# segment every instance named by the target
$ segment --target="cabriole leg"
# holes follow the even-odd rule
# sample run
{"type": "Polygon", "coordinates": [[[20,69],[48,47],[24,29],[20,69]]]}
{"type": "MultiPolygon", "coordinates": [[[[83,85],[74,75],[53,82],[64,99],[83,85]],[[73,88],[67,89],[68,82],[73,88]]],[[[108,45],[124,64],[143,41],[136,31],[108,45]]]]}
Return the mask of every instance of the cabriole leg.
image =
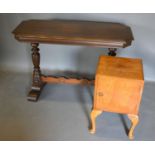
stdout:
{"type": "Polygon", "coordinates": [[[99,110],[92,110],[90,117],[91,117],[91,127],[89,131],[90,133],[94,134],[96,131],[96,120],[97,116],[98,116],[103,112],[99,110]]]}
{"type": "Polygon", "coordinates": [[[129,139],[134,139],[134,130],[137,125],[139,121],[139,119],[138,115],[130,115],[129,113],[128,118],[129,118],[131,122],[131,126],[128,134],[129,139]]]}

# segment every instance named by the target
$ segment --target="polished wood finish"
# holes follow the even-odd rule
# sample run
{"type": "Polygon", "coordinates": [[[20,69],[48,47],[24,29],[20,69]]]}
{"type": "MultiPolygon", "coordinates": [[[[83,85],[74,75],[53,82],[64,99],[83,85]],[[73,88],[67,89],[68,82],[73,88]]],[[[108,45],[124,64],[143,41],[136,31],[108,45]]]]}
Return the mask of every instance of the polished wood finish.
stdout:
{"type": "MultiPolygon", "coordinates": [[[[96,73],[95,82],[94,102],[93,106],[93,110],[98,110],[103,111],[114,112],[124,114],[128,114],[129,117],[132,123],[132,126],[129,133],[129,139],[133,138],[133,131],[135,127],[137,124],[139,108],[144,84],[144,79],[142,61],[141,59],[137,59],[125,58],[115,57],[101,56],[99,60],[99,61],[96,73]]],[[[94,121],[93,119],[92,122],[94,121]]]]}
{"type": "Polygon", "coordinates": [[[38,98],[40,94],[44,84],[41,78],[40,64],[40,60],[39,47],[38,49],[39,44],[37,43],[33,43],[31,44],[32,48],[32,60],[34,67],[33,73],[32,84],[31,90],[28,95],[28,100],[36,101],[38,98]]]}
{"type": "Polygon", "coordinates": [[[14,33],[16,39],[20,41],[44,43],[52,43],[65,44],[86,45],[105,47],[112,48],[116,48],[125,47],[131,45],[132,39],[133,41],[133,36],[130,27],[127,26],[122,24],[117,23],[103,22],[82,21],[64,20],[31,20],[27,21],[23,21],[13,32],[13,35],[14,33]]]}
{"type": "Polygon", "coordinates": [[[47,76],[41,75],[40,64],[40,56],[38,47],[39,43],[67,44],[76,45],[84,45],[104,47],[109,49],[109,56],[116,56],[116,49],[122,47],[130,46],[133,40],[133,36],[130,27],[122,24],[117,23],[103,22],[85,21],[63,20],[29,20],[21,22],[13,32],[15,38],[19,41],[26,42],[30,42],[32,47],[32,59],[34,67],[33,75],[32,86],[31,90],[28,96],[28,100],[37,101],[45,82],[46,83],[57,83],[80,84],[93,84],[95,80],[91,80],[84,78],[80,79],[72,78],[57,77],[47,76]]]}
{"type": "Polygon", "coordinates": [[[32,88],[38,90],[42,89],[41,88],[42,83],[41,78],[40,63],[40,58],[39,47],[38,49],[39,44],[37,43],[33,43],[31,44],[32,48],[32,61],[34,66],[33,75],[33,81],[32,88]]]}

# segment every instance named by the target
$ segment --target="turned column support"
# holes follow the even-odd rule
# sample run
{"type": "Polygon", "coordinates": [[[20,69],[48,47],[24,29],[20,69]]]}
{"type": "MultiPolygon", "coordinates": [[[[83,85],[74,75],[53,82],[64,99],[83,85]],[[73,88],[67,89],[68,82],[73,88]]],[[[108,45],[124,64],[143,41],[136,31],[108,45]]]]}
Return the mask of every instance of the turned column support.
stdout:
{"type": "Polygon", "coordinates": [[[32,89],[40,90],[42,83],[41,78],[40,63],[40,58],[39,47],[38,49],[39,44],[37,43],[31,43],[32,49],[32,60],[34,67],[33,72],[33,76],[32,89]]]}
{"type": "Polygon", "coordinates": [[[111,56],[116,56],[116,50],[118,49],[114,48],[110,48],[108,49],[109,51],[108,55],[111,56]]]}
{"type": "Polygon", "coordinates": [[[40,55],[38,45],[39,47],[39,43],[31,43],[32,49],[31,48],[32,54],[32,60],[34,68],[33,69],[32,85],[31,90],[28,95],[28,100],[33,101],[37,101],[38,98],[40,94],[44,84],[41,79],[40,61],[40,55]]]}

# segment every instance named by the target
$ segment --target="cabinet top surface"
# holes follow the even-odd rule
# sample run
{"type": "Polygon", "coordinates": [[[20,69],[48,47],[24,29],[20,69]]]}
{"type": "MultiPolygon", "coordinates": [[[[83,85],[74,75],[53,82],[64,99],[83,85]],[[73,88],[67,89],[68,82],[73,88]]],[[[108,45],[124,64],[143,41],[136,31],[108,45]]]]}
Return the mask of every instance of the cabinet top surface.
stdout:
{"type": "Polygon", "coordinates": [[[117,23],[103,22],[84,21],[62,20],[27,20],[29,21],[25,21],[21,22],[13,32],[14,36],[15,35],[16,40],[28,42],[49,43],[70,44],[98,46],[105,47],[112,47],[116,48],[121,47],[125,47],[131,45],[132,39],[133,41],[133,36],[130,27],[127,26],[122,24],[117,23]]]}
{"type": "Polygon", "coordinates": [[[142,61],[141,59],[129,58],[114,57],[104,56],[100,56],[100,58],[98,64],[97,71],[97,75],[109,76],[113,77],[117,77],[129,79],[144,80],[143,69],[142,61]]]}

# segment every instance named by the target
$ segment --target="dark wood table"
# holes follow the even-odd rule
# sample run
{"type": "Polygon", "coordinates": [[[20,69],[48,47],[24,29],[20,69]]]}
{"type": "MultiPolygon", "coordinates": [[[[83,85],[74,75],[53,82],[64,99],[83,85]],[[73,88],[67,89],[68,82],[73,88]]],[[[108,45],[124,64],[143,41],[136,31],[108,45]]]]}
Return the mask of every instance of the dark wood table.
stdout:
{"type": "Polygon", "coordinates": [[[94,80],[70,78],[61,77],[47,76],[41,74],[40,66],[40,62],[39,43],[65,44],[74,45],[81,45],[101,47],[110,49],[108,55],[115,56],[117,48],[123,48],[131,45],[133,37],[130,27],[122,24],[117,23],[103,22],[83,21],[63,20],[27,20],[29,21],[24,21],[17,26],[13,33],[18,41],[26,42],[30,42],[32,47],[32,59],[34,67],[32,85],[31,90],[28,95],[28,100],[37,101],[38,98],[45,83],[51,82],[52,83],[60,83],[80,84],[78,83],[85,84],[93,84],[94,80]]]}

